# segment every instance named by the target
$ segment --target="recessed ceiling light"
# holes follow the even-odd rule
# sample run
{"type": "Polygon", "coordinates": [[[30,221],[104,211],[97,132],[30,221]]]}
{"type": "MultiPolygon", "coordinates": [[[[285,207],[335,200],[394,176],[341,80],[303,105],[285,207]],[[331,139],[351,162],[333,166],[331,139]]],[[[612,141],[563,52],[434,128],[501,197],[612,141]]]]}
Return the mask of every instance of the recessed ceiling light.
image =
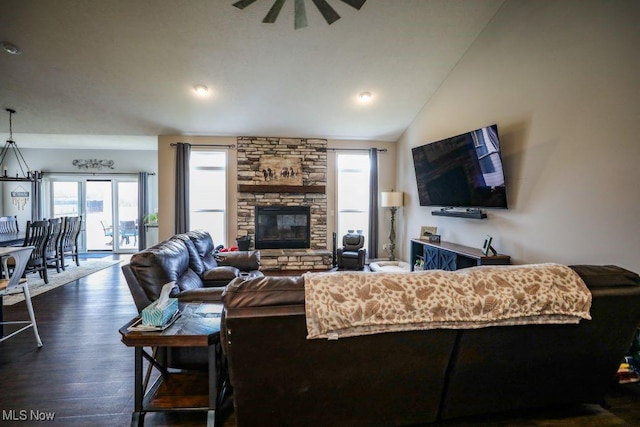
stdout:
{"type": "Polygon", "coordinates": [[[10,42],[4,41],[0,43],[2,47],[7,53],[14,55],[19,55],[23,52],[22,51],[19,47],[10,42]]]}
{"type": "Polygon", "coordinates": [[[194,86],[194,91],[200,96],[204,96],[208,94],[208,87],[205,85],[199,84],[194,86]]]}
{"type": "Polygon", "coordinates": [[[372,94],[369,92],[361,92],[358,97],[360,101],[361,102],[366,103],[372,100],[372,94]]]}

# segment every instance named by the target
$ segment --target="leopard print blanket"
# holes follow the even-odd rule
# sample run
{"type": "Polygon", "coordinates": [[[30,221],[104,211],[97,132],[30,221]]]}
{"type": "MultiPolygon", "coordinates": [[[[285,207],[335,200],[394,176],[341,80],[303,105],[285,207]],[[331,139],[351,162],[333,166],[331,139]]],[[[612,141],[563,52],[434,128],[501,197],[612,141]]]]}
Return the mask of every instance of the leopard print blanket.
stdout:
{"type": "Polygon", "coordinates": [[[338,273],[305,273],[305,304],[308,339],[345,337],[396,331],[446,328],[451,329],[478,328],[503,325],[577,323],[582,319],[590,320],[591,294],[581,278],[569,267],[557,264],[532,264],[519,266],[486,266],[469,268],[451,272],[439,270],[399,273],[342,272],[338,273]]]}

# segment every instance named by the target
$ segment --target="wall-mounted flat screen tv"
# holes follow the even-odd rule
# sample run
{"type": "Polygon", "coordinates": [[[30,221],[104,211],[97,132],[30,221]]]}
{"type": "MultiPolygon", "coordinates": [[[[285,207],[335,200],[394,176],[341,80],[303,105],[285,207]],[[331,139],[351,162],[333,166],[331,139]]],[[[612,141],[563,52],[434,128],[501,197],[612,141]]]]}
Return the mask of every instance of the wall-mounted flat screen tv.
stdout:
{"type": "Polygon", "coordinates": [[[507,201],[497,125],[489,126],[412,149],[420,206],[430,206],[484,208],[507,208],[507,201]]]}

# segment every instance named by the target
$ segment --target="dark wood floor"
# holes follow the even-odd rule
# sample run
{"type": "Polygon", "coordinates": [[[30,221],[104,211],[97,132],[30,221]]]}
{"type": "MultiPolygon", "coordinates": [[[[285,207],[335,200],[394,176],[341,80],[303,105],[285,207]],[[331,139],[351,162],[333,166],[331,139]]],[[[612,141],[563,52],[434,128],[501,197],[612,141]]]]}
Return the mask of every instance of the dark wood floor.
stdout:
{"type": "MultiPolygon", "coordinates": [[[[133,350],[121,344],[118,328],[137,314],[119,264],[33,298],[37,320],[44,346],[38,349],[31,331],[24,332],[0,344],[0,425],[46,425],[52,423],[44,421],[8,421],[11,410],[17,416],[23,411],[55,414],[53,424],[65,426],[125,426],[130,423],[133,400],[133,350]]],[[[601,426],[640,425],[640,384],[613,387],[609,397],[610,409],[606,410],[594,405],[568,409],[540,411],[463,420],[441,424],[445,426],[601,426]]],[[[147,414],[146,424],[150,426],[187,425],[205,425],[205,417],[201,414],[147,414]]],[[[5,319],[19,319],[27,315],[24,303],[5,307],[5,319]]],[[[232,414],[224,421],[224,427],[234,427],[235,422],[232,414]]]]}

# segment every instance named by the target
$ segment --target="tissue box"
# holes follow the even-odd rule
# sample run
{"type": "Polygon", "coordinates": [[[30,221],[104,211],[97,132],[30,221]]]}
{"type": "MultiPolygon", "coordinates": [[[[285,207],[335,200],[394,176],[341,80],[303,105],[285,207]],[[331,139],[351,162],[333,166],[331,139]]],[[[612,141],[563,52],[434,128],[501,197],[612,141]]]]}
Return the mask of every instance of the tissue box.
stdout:
{"type": "Polygon", "coordinates": [[[178,309],[178,298],[169,298],[168,304],[162,309],[158,309],[157,306],[158,301],[155,301],[142,310],[142,324],[146,326],[163,326],[171,319],[178,309]]]}

